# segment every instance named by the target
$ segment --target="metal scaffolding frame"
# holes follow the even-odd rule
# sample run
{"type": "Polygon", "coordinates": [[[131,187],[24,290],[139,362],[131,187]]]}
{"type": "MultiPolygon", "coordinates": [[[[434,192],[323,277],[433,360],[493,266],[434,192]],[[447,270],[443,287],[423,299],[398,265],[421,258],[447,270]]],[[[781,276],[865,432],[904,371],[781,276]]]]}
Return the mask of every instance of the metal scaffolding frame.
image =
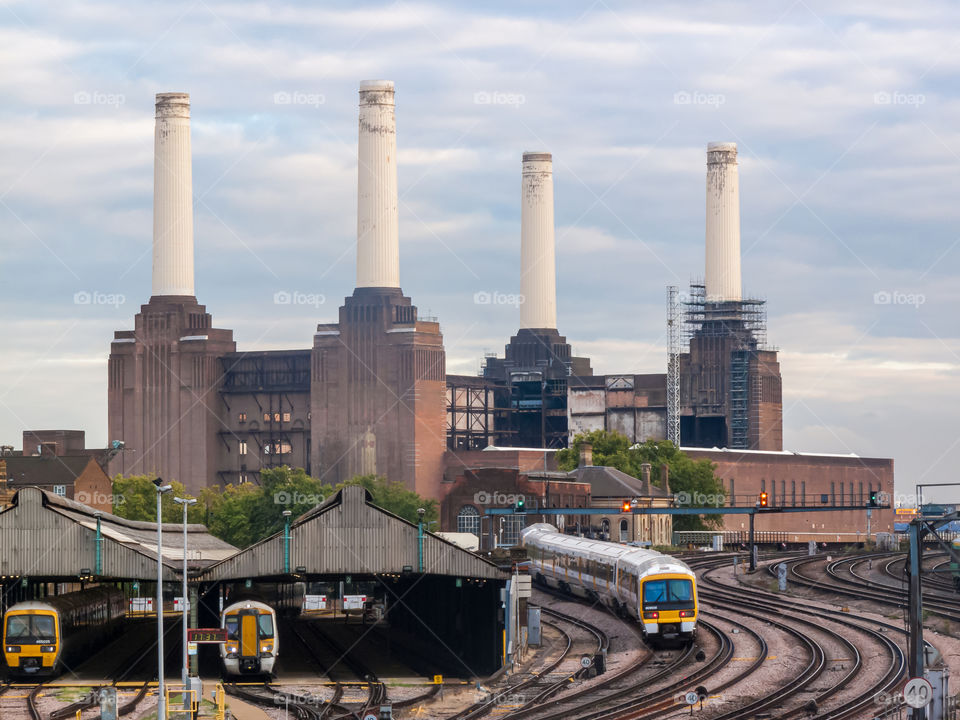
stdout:
{"type": "Polygon", "coordinates": [[[678,299],[678,286],[667,286],[667,325],[668,347],[667,386],[667,439],[679,448],[681,444],[680,429],[680,380],[679,369],[681,349],[680,338],[682,321],[678,299]]]}

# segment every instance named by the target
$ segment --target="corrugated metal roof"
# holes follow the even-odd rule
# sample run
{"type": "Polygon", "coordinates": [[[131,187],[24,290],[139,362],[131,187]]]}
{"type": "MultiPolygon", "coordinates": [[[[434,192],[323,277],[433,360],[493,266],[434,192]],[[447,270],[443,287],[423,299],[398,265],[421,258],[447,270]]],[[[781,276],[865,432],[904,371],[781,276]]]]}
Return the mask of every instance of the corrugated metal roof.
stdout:
{"type": "MultiPolygon", "coordinates": [[[[83,569],[95,570],[96,553],[96,511],[92,508],[33,487],[21,489],[14,497],[12,505],[0,512],[0,575],[36,577],[75,577],[83,569]]],[[[156,580],[156,524],[132,521],[107,513],[101,513],[101,577],[134,580],[156,580]]],[[[210,535],[204,525],[187,525],[188,565],[199,567],[234,555],[236,548],[210,535]]],[[[164,523],[163,528],[165,538],[163,554],[165,580],[176,580],[182,564],[182,524],[164,523]]]]}
{"type": "MultiPolygon", "coordinates": [[[[377,575],[403,572],[405,566],[418,570],[418,526],[372,504],[370,494],[360,486],[348,486],[331,496],[326,502],[297,519],[291,526],[290,568],[303,567],[308,575],[377,575]]],[[[202,580],[222,581],[283,576],[283,533],[279,532],[203,572],[202,580]]],[[[506,575],[493,564],[431,533],[424,532],[424,571],[428,574],[491,579],[505,579],[506,575]]]]}

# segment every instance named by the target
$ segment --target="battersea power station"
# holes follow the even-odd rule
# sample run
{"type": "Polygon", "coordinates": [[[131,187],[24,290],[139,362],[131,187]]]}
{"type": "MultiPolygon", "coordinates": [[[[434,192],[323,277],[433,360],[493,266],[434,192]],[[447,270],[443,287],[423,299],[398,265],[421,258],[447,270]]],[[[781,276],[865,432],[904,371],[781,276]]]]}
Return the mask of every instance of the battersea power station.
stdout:
{"type": "MultiPolygon", "coordinates": [[[[774,505],[860,505],[847,512],[780,514],[758,519],[757,529],[814,538],[893,530],[892,510],[874,511],[871,529],[862,507],[871,490],[893,493],[893,460],[783,451],[781,371],[777,351],[766,343],[766,301],[742,296],[737,147],[731,142],[707,146],[705,279],[670,295],[666,322],[673,339],[663,373],[595,375],[589,358],[575,356],[557,321],[552,155],[547,152],[523,152],[520,169],[521,273],[516,281],[523,298],[516,331],[500,356],[485,357],[479,376],[447,375],[441,322],[421,315],[400,284],[395,87],[390,81],[366,81],[359,88],[356,286],[334,318],[320,318],[300,349],[250,352],[236,346],[231,329],[216,328],[214,316],[195,294],[190,115],[190,98],[184,93],[163,93],[156,97],[152,293],[129,328],[115,331],[108,363],[108,438],[125,446],[110,459],[109,474],[156,474],[197,492],[205,486],[258,482],[261,469],[288,465],[332,484],[375,473],[441,502],[441,529],[488,534],[477,494],[495,498],[519,492],[554,506],[583,506],[622,497],[649,503],[674,502],[668,488],[593,466],[588,452],[575,472],[559,473],[554,454],[577,434],[599,429],[622,432],[633,442],[677,438],[690,457],[714,461],[731,505],[752,504],[762,490],[774,505]]],[[[608,524],[620,523],[613,508],[608,524]]]]}

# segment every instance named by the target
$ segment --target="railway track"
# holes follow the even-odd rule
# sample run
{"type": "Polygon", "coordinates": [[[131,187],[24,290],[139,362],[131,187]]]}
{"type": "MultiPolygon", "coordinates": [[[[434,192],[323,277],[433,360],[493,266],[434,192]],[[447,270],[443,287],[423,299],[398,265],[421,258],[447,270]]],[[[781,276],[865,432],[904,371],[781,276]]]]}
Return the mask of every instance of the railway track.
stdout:
{"type": "MultiPolygon", "coordinates": [[[[448,720],[474,720],[492,711],[507,701],[515,699],[518,694],[536,692],[534,699],[526,703],[521,703],[524,707],[537,701],[541,702],[562,690],[564,686],[576,673],[568,674],[561,680],[550,681],[549,677],[569,656],[574,642],[569,634],[557,625],[551,623],[552,627],[560,634],[564,646],[559,656],[542,669],[523,681],[506,686],[482,701],[478,702],[461,712],[453,716],[448,720]]],[[[601,652],[608,644],[608,639],[603,631],[584,621],[552,609],[542,608],[542,612],[562,621],[583,629],[597,639],[597,651],[601,652]]]]}
{"type": "MultiPolygon", "coordinates": [[[[816,718],[834,720],[853,717],[870,708],[878,692],[888,692],[896,687],[905,675],[906,659],[902,648],[887,636],[892,632],[904,634],[902,629],[885,623],[852,620],[848,613],[805,606],[802,610],[784,608],[782,597],[759,590],[752,591],[747,599],[733,588],[715,581],[711,576],[717,565],[702,572],[701,597],[713,606],[718,599],[727,603],[730,610],[738,612],[745,607],[756,609],[765,614],[773,614],[809,625],[816,623],[812,618],[838,625],[843,629],[862,634],[875,644],[884,648],[889,660],[879,680],[826,710],[819,709],[832,702],[840,692],[845,690],[864,670],[861,654],[846,636],[841,636],[835,631],[829,631],[841,639],[848,649],[855,654],[855,662],[845,676],[807,703],[777,717],[782,718],[794,716],[806,710],[808,705],[817,708],[816,718]]],[[[729,719],[753,717],[757,708],[742,708],[721,717],[729,719]]],[[[786,697],[796,695],[799,690],[792,682],[785,695],[782,689],[770,696],[781,701],[786,697]]]]}
{"type": "Polygon", "coordinates": [[[37,705],[37,700],[43,685],[39,683],[27,696],[26,701],[27,709],[30,716],[31,720],[43,720],[37,705]]]}

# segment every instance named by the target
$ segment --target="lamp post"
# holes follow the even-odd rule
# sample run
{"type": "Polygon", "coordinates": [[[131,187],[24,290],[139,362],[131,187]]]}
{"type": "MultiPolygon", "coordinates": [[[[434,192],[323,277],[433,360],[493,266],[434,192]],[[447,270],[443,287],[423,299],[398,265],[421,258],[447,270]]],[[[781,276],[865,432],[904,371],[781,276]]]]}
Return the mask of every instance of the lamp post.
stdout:
{"type": "Polygon", "coordinates": [[[163,599],[162,586],[163,579],[162,548],[162,495],[172,490],[172,485],[163,485],[161,478],[156,478],[154,482],[157,493],[157,573],[156,604],[158,631],[158,705],[157,720],[165,720],[164,659],[164,651],[163,612],[162,603],[163,599]]]}
{"type": "Polygon", "coordinates": [[[174,502],[182,506],[183,510],[183,561],[182,584],[182,681],[184,688],[184,704],[188,703],[188,695],[186,691],[189,679],[189,662],[187,637],[188,633],[188,615],[187,604],[188,600],[187,575],[188,571],[187,558],[187,524],[188,508],[198,502],[195,498],[186,498],[174,497],[174,502]]]}
{"type": "Polygon", "coordinates": [[[96,520],[96,539],[95,558],[94,575],[98,577],[102,574],[102,529],[101,522],[102,514],[99,510],[94,513],[96,520]]]}
{"type": "Polygon", "coordinates": [[[284,518],[284,572],[289,575],[290,572],[290,523],[292,512],[289,510],[284,510],[282,514],[284,518]]]}

